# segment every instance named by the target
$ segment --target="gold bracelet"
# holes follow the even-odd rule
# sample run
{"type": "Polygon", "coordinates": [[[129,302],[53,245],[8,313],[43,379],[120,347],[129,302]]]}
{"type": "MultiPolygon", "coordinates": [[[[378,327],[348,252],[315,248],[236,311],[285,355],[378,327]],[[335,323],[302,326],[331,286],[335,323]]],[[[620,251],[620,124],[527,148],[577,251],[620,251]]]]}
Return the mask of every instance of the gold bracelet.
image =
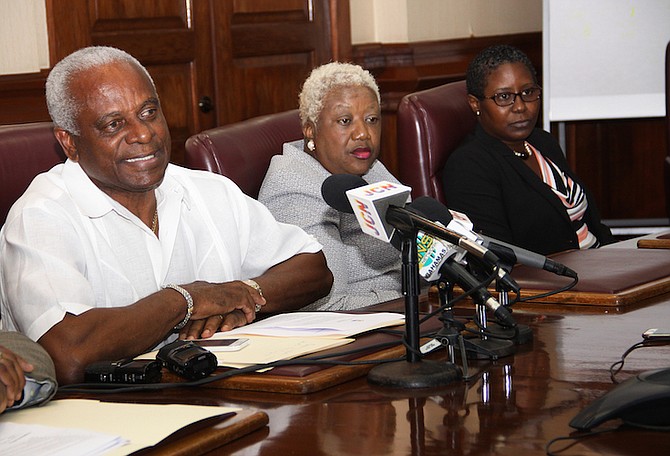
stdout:
{"type": "Polygon", "coordinates": [[[194,303],[192,297],[188,291],[182,287],[178,285],[170,283],[171,284],[167,284],[162,288],[167,289],[172,289],[178,292],[183,296],[186,301],[187,305],[187,309],[186,314],[183,320],[172,329],[176,330],[180,330],[187,324],[190,319],[193,312],[194,307],[194,303]]]}

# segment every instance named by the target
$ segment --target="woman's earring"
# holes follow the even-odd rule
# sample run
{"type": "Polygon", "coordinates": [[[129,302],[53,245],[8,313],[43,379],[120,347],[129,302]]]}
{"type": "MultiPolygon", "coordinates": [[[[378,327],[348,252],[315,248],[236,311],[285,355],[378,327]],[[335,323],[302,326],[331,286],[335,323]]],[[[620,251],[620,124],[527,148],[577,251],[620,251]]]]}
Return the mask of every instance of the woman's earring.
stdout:
{"type": "Polygon", "coordinates": [[[313,140],[314,139],[309,139],[306,144],[308,149],[313,152],[315,149],[315,144],[313,140]]]}
{"type": "Polygon", "coordinates": [[[479,110],[476,111],[476,116],[480,116],[480,114],[481,114],[479,110]]]}

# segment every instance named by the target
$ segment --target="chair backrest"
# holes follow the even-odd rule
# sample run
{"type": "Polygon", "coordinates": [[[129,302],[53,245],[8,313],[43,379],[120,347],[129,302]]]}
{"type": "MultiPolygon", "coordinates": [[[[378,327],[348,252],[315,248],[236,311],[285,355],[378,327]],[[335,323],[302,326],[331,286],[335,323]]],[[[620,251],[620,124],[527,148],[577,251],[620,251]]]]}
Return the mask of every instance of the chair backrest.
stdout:
{"type": "Polygon", "coordinates": [[[670,42],[666,46],[665,65],[665,96],[666,118],[666,141],[667,151],[665,159],[665,165],[664,169],[665,179],[665,191],[667,215],[670,217],[670,42]]]}
{"type": "Polygon", "coordinates": [[[468,134],[473,131],[476,124],[476,117],[469,107],[465,81],[458,81],[433,88],[409,94],[403,97],[398,108],[397,117],[399,176],[400,181],[411,187],[413,197],[428,196],[446,204],[442,184],[442,171],[450,153],[455,150],[468,134]]]}
{"type": "Polygon", "coordinates": [[[231,179],[249,196],[257,199],[259,190],[268,168],[271,157],[281,153],[283,143],[303,138],[298,109],[262,116],[206,130],[187,139],[185,146],[185,164],[188,168],[206,170],[221,174],[231,179]]]}
{"type": "Polygon", "coordinates": [[[65,154],[53,133],[53,124],[49,122],[39,122],[22,124],[0,126],[0,225],[4,224],[7,214],[14,203],[23,193],[35,176],[66,160],[65,154]]]}

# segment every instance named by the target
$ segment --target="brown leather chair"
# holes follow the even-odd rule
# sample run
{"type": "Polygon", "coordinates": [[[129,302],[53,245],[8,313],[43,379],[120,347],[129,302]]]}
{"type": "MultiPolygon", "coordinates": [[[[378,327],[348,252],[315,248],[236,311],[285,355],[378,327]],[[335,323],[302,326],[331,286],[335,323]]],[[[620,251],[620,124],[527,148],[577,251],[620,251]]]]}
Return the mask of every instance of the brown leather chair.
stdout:
{"type": "Polygon", "coordinates": [[[670,217],[670,42],[666,46],[665,65],[665,96],[666,118],[666,141],[667,153],[665,159],[665,165],[664,169],[665,179],[665,191],[666,205],[668,217],[670,217]]]}
{"type": "Polygon", "coordinates": [[[282,144],[303,138],[298,109],[278,113],[262,116],[206,130],[187,139],[185,146],[185,164],[188,168],[206,170],[224,175],[234,181],[247,195],[256,199],[270,162],[271,156],[282,153],[282,144]]]}
{"type": "Polygon", "coordinates": [[[14,203],[23,193],[37,174],[48,170],[55,165],[65,161],[66,157],[60,145],[53,134],[53,124],[49,122],[20,124],[0,126],[0,224],[4,224],[7,214],[14,203]]]}
{"type": "Polygon", "coordinates": [[[397,113],[399,180],[412,188],[412,197],[429,196],[445,204],[446,202],[442,186],[442,171],[449,155],[476,126],[476,117],[468,105],[465,81],[459,81],[406,95],[401,101],[397,113]]]}

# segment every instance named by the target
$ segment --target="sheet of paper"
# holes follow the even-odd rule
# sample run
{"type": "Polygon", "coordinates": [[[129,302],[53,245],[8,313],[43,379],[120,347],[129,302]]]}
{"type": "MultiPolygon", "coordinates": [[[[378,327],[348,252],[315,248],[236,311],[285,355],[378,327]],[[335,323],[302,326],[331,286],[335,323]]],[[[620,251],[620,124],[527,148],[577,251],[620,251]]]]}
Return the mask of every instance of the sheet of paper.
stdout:
{"type": "Polygon", "coordinates": [[[258,364],[264,364],[284,359],[291,359],[351,343],[355,339],[303,338],[290,337],[282,338],[255,336],[248,336],[250,344],[238,352],[217,352],[218,365],[237,368],[258,364]]]}
{"type": "Polygon", "coordinates": [[[291,312],[270,317],[230,331],[218,333],[212,337],[225,338],[253,335],[258,335],[280,337],[350,337],[368,331],[384,327],[400,325],[404,323],[404,314],[383,312],[366,314],[360,313],[316,312],[291,312]]]}
{"type": "Polygon", "coordinates": [[[120,436],[77,429],[70,429],[32,424],[19,424],[8,422],[0,423],[0,446],[4,454],[16,456],[30,456],[43,454],[69,456],[74,455],[101,455],[113,449],[127,444],[128,442],[120,436]]]}
{"type": "MultiPolygon", "coordinates": [[[[172,433],[191,423],[217,415],[241,410],[236,408],[171,404],[160,405],[154,404],[141,404],[113,403],[79,399],[64,399],[52,401],[41,407],[35,407],[3,413],[0,417],[0,430],[5,423],[48,426],[59,429],[59,437],[51,442],[51,448],[58,448],[59,439],[66,440],[72,431],[80,432],[85,431],[117,436],[129,443],[105,453],[106,456],[125,455],[145,447],[154,445],[172,433]]],[[[39,429],[34,428],[34,433],[29,440],[35,440],[35,444],[41,445],[39,429]]],[[[5,453],[5,447],[1,442],[2,453],[15,455],[19,453],[5,453]]],[[[43,454],[39,451],[29,451],[28,455],[43,454]]],[[[71,455],[76,453],[66,450],[63,454],[71,455]]]]}
{"type": "MultiPolygon", "coordinates": [[[[240,350],[231,352],[213,352],[217,357],[218,365],[223,367],[240,368],[258,364],[264,364],[285,359],[290,359],[351,343],[355,339],[347,338],[327,338],[317,337],[313,338],[283,337],[245,336],[250,340],[249,344],[240,350]]],[[[137,359],[155,359],[157,351],[139,355],[137,359]]]]}

